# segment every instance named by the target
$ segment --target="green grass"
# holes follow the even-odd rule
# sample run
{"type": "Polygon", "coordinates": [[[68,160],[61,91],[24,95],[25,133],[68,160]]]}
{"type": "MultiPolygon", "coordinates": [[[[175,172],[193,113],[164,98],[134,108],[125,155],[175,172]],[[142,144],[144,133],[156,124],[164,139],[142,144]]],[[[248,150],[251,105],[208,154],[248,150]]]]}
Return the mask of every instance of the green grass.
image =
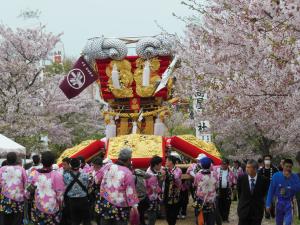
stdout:
{"type": "Polygon", "coordinates": [[[300,220],[297,219],[299,218],[294,218],[294,223],[292,224],[296,225],[300,225],[300,220]]]}

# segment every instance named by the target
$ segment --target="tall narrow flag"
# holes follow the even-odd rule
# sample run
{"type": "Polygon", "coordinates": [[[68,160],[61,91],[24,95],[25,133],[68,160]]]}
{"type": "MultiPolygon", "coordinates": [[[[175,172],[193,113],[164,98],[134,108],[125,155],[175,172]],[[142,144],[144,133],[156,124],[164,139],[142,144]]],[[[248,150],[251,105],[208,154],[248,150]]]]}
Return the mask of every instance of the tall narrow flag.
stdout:
{"type": "Polygon", "coordinates": [[[72,70],[66,75],[64,79],[59,86],[68,99],[70,99],[78,95],[87,87],[95,81],[96,81],[98,77],[90,66],[85,60],[83,56],[81,56],[76,62],[74,65],[72,70]]]}
{"type": "Polygon", "coordinates": [[[176,55],[168,67],[162,75],[162,78],[156,89],[154,93],[157,93],[158,92],[165,87],[168,81],[168,80],[175,68],[175,66],[178,60],[178,58],[176,55]]]}

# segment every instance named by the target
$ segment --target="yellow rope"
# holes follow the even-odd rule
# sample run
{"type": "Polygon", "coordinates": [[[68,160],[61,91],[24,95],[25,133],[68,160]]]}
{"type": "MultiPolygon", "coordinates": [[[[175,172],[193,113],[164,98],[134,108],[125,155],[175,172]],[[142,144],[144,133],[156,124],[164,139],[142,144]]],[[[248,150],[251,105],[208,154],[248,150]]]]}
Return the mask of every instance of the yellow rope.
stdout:
{"type": "MultiPolygon", "coordinates": [[[[108,114],[108,115],[113,116],[117,116],[125,118],[137,118],[139,117],[139,113],[126,113],[110,112],[103,112],[104,116],[108,114]]],[[[144,117],[156,115],[161,112],[164,111],[168,111],[168,108],[166,107],[162,107],[158,109],[153,111],[147,112],[142,113],[143,118],[144,117]]]]}

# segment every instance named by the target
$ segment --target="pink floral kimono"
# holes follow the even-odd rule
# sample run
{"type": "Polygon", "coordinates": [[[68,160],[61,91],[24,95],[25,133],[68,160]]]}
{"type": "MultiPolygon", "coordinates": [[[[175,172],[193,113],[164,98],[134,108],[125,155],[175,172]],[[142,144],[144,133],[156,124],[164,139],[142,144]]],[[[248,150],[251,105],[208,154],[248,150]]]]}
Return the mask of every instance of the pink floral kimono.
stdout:
{"type": "Polygon", "coordinates": [[[5,166],[0,168],[0,186],[1,190],[0,199],[0,212],[2,212],[6,214],[18,213],[22,213],[24,209],[25,187],[26,181],[27,179],[25,170],[20,166],[18,165],[14,165],[16,166],[5,166]]]}
{"type": "Polygon", "coordinates": [[[62,174],[60,172],[42,169],[40,169],[35,171],[29,176],[28,181],[29,185],[35,188],[34,195],[34,204],[32,212],[32,219],[35,224],[42,225],[55,225],[59,224],[61,216],[61,207],[63,200],[63,196],[65,188],[62,174]]]}

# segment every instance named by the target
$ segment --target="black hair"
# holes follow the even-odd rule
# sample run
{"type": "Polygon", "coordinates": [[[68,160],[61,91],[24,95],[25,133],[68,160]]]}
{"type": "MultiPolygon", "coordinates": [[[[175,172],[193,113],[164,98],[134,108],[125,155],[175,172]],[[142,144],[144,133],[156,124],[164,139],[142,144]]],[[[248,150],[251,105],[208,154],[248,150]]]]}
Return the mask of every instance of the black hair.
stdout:
{"type": "Polygon", "coordinates": [[[64,162],[68,164],[70,164],[70,158],[66,157],[64,158],[63,158],[62,162],[64,162]]]}
{"type": "Polygon", "coordinates": [[[265,160],[266,157],[269,157],[272,161],[272,156],[269,154],[267,154],[263,156],[263,160],[265,160]]]}
{"type": "Polygon", "coordinates": [[[105,153],[104,152],[100,152],[98,156],[99,157],[103,159],[104,159],[105,155],[105,153]]]}
{"type": "Polygon", "coordinates": [[[222,160],[222,164],[229,164],[229,159],[225,158],[223,159],[222,160]]]}
{"type": "Polygon", "coordinates": [[[238,166],[241,166],[241,162],[238,160],[236,160],[233,162],[238,164],[238,166]]]}
{"type": "Polygon", "coordinates": [[[41,161],[43,165],[43,167],[47,167],[48,168],[52,166],[54,164],[55,160],[55,155],[50,151],[44,151],[46,152],[42,152],[41,157],[41,161]]]}
{"type": "Polygon", "coordinates": [[[162,158],[159,156],[156,155],[152,157],[150,161],[150,164],[151,168],[152,168],[157,165],[161,163],[162,163],[162,158]]]}
{"type": "Polygon", "coordinates": [[[10,165],[15,165],[17,162],[17,154],[14,152],[9,152],[7,155],[7,164],[10,165]]]}
{"type": "Polygon", "coordinates": [[[8,165],[7,160],[5,160],[1,163],[1,167],[6,166],[8,165]]]}
{"type": "Polygon", "coordinates": [[[82,156],[78,156],[77,159],[81,162],[79,163],[83,163],[84,165],[85,161],[85,158],[82,156]]]}
{"type": "Polygon", "coordinates": [[[70,161],[70,165],[72,169],[79,169],[80,165],[80,160],[77,158],[72,158],[70,161]]]}
{"type": "Polygon", "coordinates": [[[33,165],[32,163],[25,163],[24,166],[25,171],[26,170],[30,169],[33,165]]]}
{"type": "Polygon", "coordinates": [[[33,155],[32,158],[34,165],[38,165],[40,162],[40,156],[38,155],[33,155]]]}
{"type": "Polygon", "coordinates": [[[175,165],[178,160],[178,158],[172,155],[170,155],[166,158],[173,163],[175,165]]]}
{"type": "Polygon", "coordinates": [[[283,165],[284,164],[289,164],[293,165],[293,160],[288,158],[284,159],[283,165]]]}
{"type": "Polygon", "coordinates": [[[262,162],[263,164],[263,159],[261,158],[259,158],[257,162],[261,164],[262,162]]]}
{"type": "Polygon", "coordinates": [[[99,157],[97,157],[93,159],[92,163],[99,166],[102,166],[103,162],[103,159],[99,157]]]}

